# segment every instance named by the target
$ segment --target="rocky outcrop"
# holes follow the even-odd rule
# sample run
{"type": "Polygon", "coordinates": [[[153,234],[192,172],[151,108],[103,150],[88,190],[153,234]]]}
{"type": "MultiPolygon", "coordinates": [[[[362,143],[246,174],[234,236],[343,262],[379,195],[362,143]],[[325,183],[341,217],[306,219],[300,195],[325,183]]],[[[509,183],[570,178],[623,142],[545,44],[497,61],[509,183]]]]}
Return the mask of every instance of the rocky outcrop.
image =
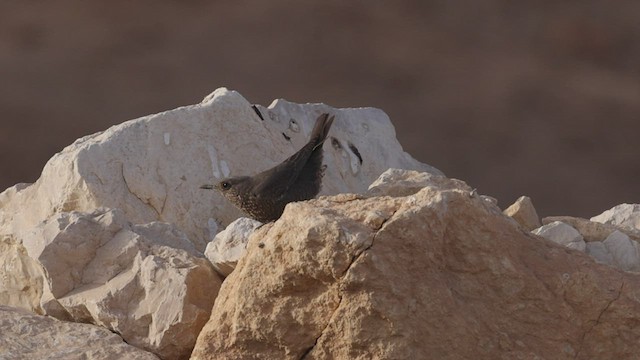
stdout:
{"type": "Polygon", "coordinates": [[[640,205],[628,204],[621,204],[589,220],[570,216],[560,216],[548,217],[543,219],[544,226],[533,231],[535,233],[558,243],[585,251],[599,262],[627,271],[640,272],[640,228],[637,224],[636,218],[640,218],[638,211],[640,205]],[[565,229],[569,227],[573,230],[566,230],[576,237],[576,231],[585,242],[584,247],[579,239],[575,242],[567,241],[565,236],[560,236],[558,232],[552,233],[545,229],[558,226],[559,222],[565,229]]]}
{"type": "MultiPolygon", "coordinates": [[[[336,109],[323,104],[295,104],[279,99],[267,107],[252,105],[236,92],[221,88],[205,98],[201,103],[125,122],[102,132],[81,138],[50,159],[36,183],[16,185],[0,193],[0,303],[67,320],[97,324],[120,334],[127,342],[154,352],[163,358],[178,359],[188,356],[200,329],[208,318],[221,281],[202,253],[213,236],[242,214],[215,191],[200,190],[200,185],[217,181],[223,177],[256,173],[285,159],[305,144],[319,113],[330,112],[336,119],[325,145],[323,194],[365,191],[370,183],[390,166],[441,174],[437,169],[417,161],[403,151],[396,139],[394,129],[386,114],[374,108],[336,109]]],[[[228,274],[237,259],[239,249],[224,252],[215,267],[224,275],[228,274]]]]}
{"type": "Polygon", "coordinates": [[[588,242],[602,241],[603,240],[612,233],[616,231],[620,231],[624,233],[632,239],[640,242],[640,229],[635,229],[608,224],[605,224],[577,217],[565,216],[544,217],[542,221],[545,225],[552,222],[559,221],[570,225],[579,231],[587,243],[588,242]]]}
{"type": "Polygon", "coordinates": [[[117,335],[103,328],[93,325],[66,322],[28,312],[22,309],[12,308],[0,305],[0,358],[7,360],[36,359],[97,360],[158,360],[157,356],[127,344],[117,335]]]}
{"type": "MultiPolygon", "coordinates": [[[[31,278],[24,276],[25,286],[32,290],[32,311],[71,321],[88,322],[102,326],[121,335],[128,343],[151,351],[169,360],[188,357],[199,331],[207,320],[221,281],[208,262],[183,233],[166,223],[153,223],[142,225],[129,224],[120,210],[99,209],[89,214],[75,212],[58,214],[35,228],[21,244],[14,244],[12,254],[14,264],[28,264],[31,278]]],[[[16,271],[3,267],[3,277],[10,278],[16,271]]],[[[20,292],[13,289],[16,299],[20,299],[20,292]]]]}
{"type": "Polygon", "coordinates": [[[298,105],[279,100],[268,107],[252,106],[237,93],[220,88],[200,104],[134,120],[79,140],[52,158],[35,184],[19,184],[0,194],[0,302],[75,323],[69,323],[0,307],[0,349],[19,358],[61,353],[63,344],[81,358],[141,358],[186,359],[217,359],[258,358],[276,359],[461,358],[538,358],[607,359],[628,358],[640,352],[640,303],[637,298],[639,262],[635,205],[625,205],[590,220],[566,217],[529,232],[540,223],[529,199],[522,197],[502,214],[495,199],[416,161],[401,150],[387,116],[377,109],[334,109],[322,104],[298,105]],[[289,204],[280,220],[262,225],[244,218],[232,223],[241,213],[217,194],[198,189],[225,176],[256,173],[284,159],[305,143],[316,116],[329,111],[337,117],[325,146],[326,174],[320,199],[289,204]],[[26,342],[13,341],[24,328],[32,335],[26,342]],[[134,352],[120,340],[155,353],[134,352]]]}
{"type": "Polygon", "coordinates": [[[280,220],[262,227],[250,238],[247,252],[223,285],[209,321],[199,336],[193,359],[229,359],[259,356],[278,359],[385,358],[493,359],[497,358],[612,359],[633,357],[640,351],[640,329],[632,324],[640,320],[640,303],[634,294],[639,291],[638,276],[599,264],[582,252],[571,250],[522,231],[491,202],[476,194],[462,182],[435,176],[425,176],[423,189],[397,190],[370,195],[342,195],[289,205],[280,220]]]}
{"type": "Polygon", "coordinates": [[[503,211],[504,214],[511,217],[515,220],[527,231],[531,231],[541,226],[540,219],[530,198],[526,196],[522,196],[516,200],[516,202],[503,211]]]}
{"type": "Polygon", "coordinates": [[[218,273],[224,277],[228,276],[236,266],[240,258],[245,254],[249,236],[259,227],[263,224],[253,219],[243,217],[238,219],[230,224],[226,229],[218,233],[212,241],[206,246],[205,255],[212,264],[218,273]]]}
{"type": "Polygon", "coordinates": [[[121,209],[129,221],[141,224],[157,221],[170,222],[186,234],[200,252],[217,232],[242,214],[214,191],[200,190],[199,185],[219,181],[222,177],[254,174],[281,162],[305,144],[319,113],[328,112],[337,117],[325,145],[324,163],[328,166],[323,181],[322,194],[364,191],[382,172],[391,167],[441,173],[436,169],[417,161],[403,151],[395,136],[394,128],[385,113],[375,108],[338,109],[322,104],[297,104],[278,99],[268,107],[252,105],[238,93],[221,88],[205,98],[201,103],[125,122],[103,132],[81,138],[53,157],[46,165],[39,180],[35,184],[14,186],[0,195],[0,235],[12,234],[18,239],[24,238],[33,227],[57,213],[75,211],[90,212],[99,207],[121,209]]]}

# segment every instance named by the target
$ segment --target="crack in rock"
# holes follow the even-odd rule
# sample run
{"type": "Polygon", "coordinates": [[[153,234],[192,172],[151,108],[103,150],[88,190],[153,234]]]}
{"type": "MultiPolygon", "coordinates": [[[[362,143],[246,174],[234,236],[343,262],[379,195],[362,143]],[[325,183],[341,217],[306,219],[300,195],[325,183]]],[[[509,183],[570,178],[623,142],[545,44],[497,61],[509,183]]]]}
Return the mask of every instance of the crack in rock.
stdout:
{"type": "Polygon", "coordinates": [[[158,218],[162,217],[161,216],[161,213],[148,201],[143,200],[142,198],[133,191],[127,181],[124,170],[124,163],[121,163],[121,172],[123,181],[128,192],[135,197],[142,203],[150,208],[156,213],[158,218]]]}
{"type": "Polygon", "coordinates": [[[612,304],[620,298],[624,284],[624,279],[622,279],[621,285],[615,297],[607,303],[605,307],[601,311],[595,321],[593,325],[587,330],[583,334],[581,338],[579,347],[574,359],[578,358],[583,347],[584,347],[584,343],[587,336],[600,322],[601,319],[605,312],[609,309],[612,304]]]}
{"type": "MultiPolygon", "coordinates": [[[[351,261],[349,265],[346,270],[342,274],[340,279],[342,280],[357,261],[364,253],[372,248],[379,233],[387,222],[394,217],[398,210],[397,208],[389,217],[385,219],[375,231],[371,244],[358,253],[353,256],[351,261]]],[[[338,292],[339,300],[337,305],[332,312],[329,320],[312,345],[304,352],[300,358],[302,360],[306,358],[316,346],[318,343],[319,339],[323,337],[328,327],[332,324],[335,317],[338,309],[339,309],[343,299],[343,295],[339,292],[342,284],[341,281],[338,285],[338,292]]]]}
{"type": "Polygon", "coordinates": [[[300,360],[302,360],[306,358],[316,346],[317,345],[319,340],[325,333],[325,332],[329,326],[332,322],[336,314],[338,309],[339,309],[343,299],[343,295],[339,294],[339,300],[337,305],[332,312],[332,313],[329,320],[321,332],[319,336],[315,339],[313,344],[304,352],[300,358],[300,360]]]}

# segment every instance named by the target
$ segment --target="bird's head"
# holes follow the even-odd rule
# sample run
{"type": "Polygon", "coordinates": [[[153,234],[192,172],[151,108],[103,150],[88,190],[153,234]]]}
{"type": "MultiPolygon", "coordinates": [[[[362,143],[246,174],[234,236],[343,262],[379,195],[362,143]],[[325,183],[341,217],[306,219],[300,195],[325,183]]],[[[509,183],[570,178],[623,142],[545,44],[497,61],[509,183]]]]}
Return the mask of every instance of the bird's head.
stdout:
{"type": "Polygon", "coordinates": [[[227,178],[215,184],[207,184],[200,187],[202,189],[214,189],[218,191],[230,201],[235,204],[238,205],[242,204],[243,200],[249,193],[251,191],[250,186],[250,177],[242,176],[238,177],[227,178]]]}

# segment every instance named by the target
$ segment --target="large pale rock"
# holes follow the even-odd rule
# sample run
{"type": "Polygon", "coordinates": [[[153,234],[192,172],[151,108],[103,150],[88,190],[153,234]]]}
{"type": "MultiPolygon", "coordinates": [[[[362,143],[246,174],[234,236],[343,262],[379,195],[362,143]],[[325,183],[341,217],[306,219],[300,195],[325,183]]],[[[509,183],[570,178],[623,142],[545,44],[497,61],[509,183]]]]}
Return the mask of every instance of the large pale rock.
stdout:
{"type": "Polygon", "coordinates": [[[441,174],[437,169],[417,161],[402,150],[390,120],[381,110],[370,108],[338,109],[322,104],[295,104],[279,99],[267,107],[253,106],[238,93],[221,87],[198,104],[132,120],[78,140],[51,158],[34,184],[19,184],[0,193],[0,304],[12,305],[63,319],[96,323],[118,332],[130,343],[147,348],[167,358],[180,358],[187,354],[208,315],[220,282],[201,252],[218,231],[243,214],[214,191],[200,190],[200,184],[216,182],[227,176],[254,174],[281,162],[305,144],[317,117],[324,112],[331,112],[336,119],[324,147],[325,172],[322,193],[364,192],[372,181],[390,167],[412,169],[441,174]],[[117,209],[106,212],[98,209],[117,209]]]}
{"type": "Polygon", "coordinates": [[[637,230],[640,230],[640,204],[620,204],[606,211],[599,215],[592,217],[591,220],[599,223],[616,225],[637,230]]]}
{"type": "MultiPolygon", "coordinates": [[[[640,270],[640,257],[638,253],[639,246],[637,241],[640,239],[640,231],[620,225],[603,224],[585,219],[567,216],[555,216],[542,219],[546,225],[535,231],[540,231],[545,228],[554,227],[552,224],[564,223],[569,225],[576,230],[583,236],[586,243],[585,249],[587,254],[591,255],[599,262],[610,265],[625,271],[636,271],[640,270]]],[[[554,241],[552,237],[563,238],[555,242],[571,243],[571,238],[576,238],[574,244],[582,249],[582,244],[573,230],[569,229],[562,225],[559,227],[567,231],[564,232],[560,231],[552,236],[539,234],[554,241]]]]}
{"type": "Polygon", "coordinates": [[[206,246],[205,255],[213,265],[217,272],[224,277],[228,276],[236,266],[238,261],[245,253],[249,237],[262,223],[252,219],[243,217],[238,219],[230,224],[226,229],[218,233],[213,240],[206,246]]]}
{"type": "Polygon", "coordinates": [[[102,132],[81,138],[50,159],[36,183],[11,188],[0,195],[0,235],[11,235],[20,241],[38,224],[57,213],[75,211],[90,212],[99,207],[123,209],[126,219],[135,223],[159,221],[172,223],[182,230],[200,251],[204,251],[206,245],[218,231],[240,216],[241,212],[215,192],[199,189],[202,184],[215,182],[226,176],[249,175],[269,168],[287,158],[306,143],[317,117],[324,112],[331,112],[336,118],[326,143],[324,161],[327,167],[323,181],[322,194],[353,193],[363,192],[382,172],[391,167],[441,173],[436,169],[417,161],[403,151],[395,136],[394,128],[384,111],[372,108],[338,109],[322,104],[296,104],[281,100],[274,101],[269,107],[256,106],[257,113],[249,102],[236,92],[221,88],[205,98],[201,103],[125,122],[102,132]]]}
{"type": "Polygon", "coordinates": [[[463,183],[445,178],[434,178],[431,185],[408,195],[369,197],[361,195],[340,195],[287,206],[281,219],[260,229],[250,238],[246,254],[223,284],[209,321],[199,336],[192,358],[197,359],[502,359],[609,359],[632,358],[640,352],[640,310],[638,277],[597,263],[585,254],[564,248],[542,238],[525,233],[496,206],[471,192],[463,183]]]}
{"type": "MultiPolygon", "coordinates": [[[[67,320],[97,324],[120,334],[128,343],[148,350],[168,359],[187,358],[194,344],[198,333],[207,320],[221,281],[207,260],[179,230],[167,223],[153,223],[142,225],[129,224],[121,210],[99,209],[89,214],[76,212],[58,214],[34,228],[21,244],[13,244],[11,251],[17,264],[30,264],[25,269],[36,273],[32,277],[36,285],[29,302],[14,305],[67,320]]],[[[25,278],[31,273],[3,270],[3,278],[11,278],[13,274],[22,274],[25,278]]]]}
{"type": "Polygon", "coordinates": [[[586,245],[582,236],[576,229],[569,225],[559,221],[550,223],[532,231],[533,234],[541,236],[558,244],[573,249],[581,251],[585,251],[586,245]]]}
{"type": "Polygon", "coordinates": [[[606,248],[613,258],[613,265],[623,270],[632,271],[640,271],[640,263],[639,246],[637,242],[632,240],[625,234],[619,231],[615,231],[606,238],[603,242],[606,248]]]}
{"type": "Polygon", "coordinates": [[[42,298],[43,284],[46,280],[41,267],[36,260],[30,258],[21,243],[12,236],[0,236],[0,305],[4,304],[31,310],[41,313],[40,306],[40,302],[42,298]]]}
{"type": "Polygon", "coordinates": [[[122,359],[135,360],[158,360],[157,356],[126,344],[122,338],[106,329],[88,324],[72,323],[60,321],[53,318],[33,314],[21,309],[12,308],[0,305],[0,359],[7,360],[38,359],[83,360],[118,360],[122,359]]]}
{"type": "Polygon", "coordinates": [[[511,217],[515,220],[527,231],[531,231],[541,226],[542,224],[530,198],[526,196],[521,196],[514,203],[504,210],[504,214],[511,217]]]}
{"type": "Polygon", "coordinates": [[[591,256],[597,261],[601,263],[610,265],[614,266],[614,258],[605,245],[602,241],[592,241],[586,243],[586,248],[585,252],[591,256]]]}
{"type": "Polygon", "coordinates": [[[393,196],[405,196],[413,194],[425,187],[433,184],[439,181],[442,175],[427,173],[419,171],[411,171],[394,168],[390,168],[385,171],[374,181],[369,185],[367,193],[371,196],[380,196],[384,195],[393,196]]]}
{"type": "Polygon", "coordinates": [[[559,221],[570,225],[580,232],[586,242],[597,241],[602,241],[608,237],[612,232],[619,231],[624,233],[632,239],[640,242],[640,230],[625,227],[617,225],[605,224],[577,217],[565,216],[553,216],[543,218],[542,223],[546,225],[555,221],[559,221]]]}

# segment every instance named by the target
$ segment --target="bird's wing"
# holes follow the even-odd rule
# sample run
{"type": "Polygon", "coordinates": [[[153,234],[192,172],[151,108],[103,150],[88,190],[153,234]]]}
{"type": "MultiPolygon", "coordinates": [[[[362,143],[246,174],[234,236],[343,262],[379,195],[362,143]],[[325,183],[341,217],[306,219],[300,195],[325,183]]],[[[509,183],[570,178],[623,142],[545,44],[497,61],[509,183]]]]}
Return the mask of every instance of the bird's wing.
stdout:
{"type": "Polygon", "coordinates": [[[328,114],[322,114],[317,120],[308,143],[297,152],[277,166],[254,176],[255,182],[253,193],[259,196],[268,194],[269,197],[280,198],[285,195],[291,186],[295,183],[306,164],[313,151],[323,144],[334,119],[333,115],[329,118],[328,114]]]}

